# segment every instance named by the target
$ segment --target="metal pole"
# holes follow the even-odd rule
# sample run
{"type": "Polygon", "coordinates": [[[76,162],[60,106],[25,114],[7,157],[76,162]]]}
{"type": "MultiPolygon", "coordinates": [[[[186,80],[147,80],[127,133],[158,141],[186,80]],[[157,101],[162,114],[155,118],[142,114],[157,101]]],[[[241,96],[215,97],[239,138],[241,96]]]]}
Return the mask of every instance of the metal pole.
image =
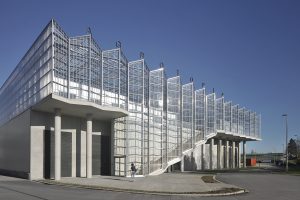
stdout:
{"type": "Polygon", "coordinates": [[[286,129],[286,172],[288,172],[288,127],[287,114],[284,114],[281,116],[285,117],[286,129]]]}
{"type": "Polygon", "coordinates": [[[296,134],[294,135],[295,137],[296,151],[296,157],[298,160],[298,135],[296,134]]]}

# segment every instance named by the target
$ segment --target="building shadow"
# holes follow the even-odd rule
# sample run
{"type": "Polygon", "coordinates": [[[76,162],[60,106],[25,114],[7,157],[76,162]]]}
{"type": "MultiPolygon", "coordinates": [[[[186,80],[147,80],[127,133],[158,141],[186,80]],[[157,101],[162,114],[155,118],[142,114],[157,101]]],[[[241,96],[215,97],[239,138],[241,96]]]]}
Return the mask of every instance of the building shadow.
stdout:
{"type": "Polygon", "coordinates": [[[186,155],[184,157],[184,171],[196,171],[197,169],[197,165],[195,161],[195,156],[194,158],[193,151],[190,156],[186,155]]]}

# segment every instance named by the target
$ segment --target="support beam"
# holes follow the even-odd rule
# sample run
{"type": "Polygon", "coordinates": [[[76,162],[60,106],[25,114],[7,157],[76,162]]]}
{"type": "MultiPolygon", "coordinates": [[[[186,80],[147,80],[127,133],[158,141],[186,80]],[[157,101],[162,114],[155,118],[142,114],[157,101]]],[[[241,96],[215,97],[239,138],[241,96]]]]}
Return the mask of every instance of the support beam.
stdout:
{"type": "Polygon", "coordinates": [[[219,139],[218,141],[217,150],[217,169],[221,169],[221,152],[222,144],[222,140],[219,139]]]}
{"type": "Polygon", "coordinates": [[[209,154],[210,158],[209,163],[210,163],[209,168],[211,171],[213,168],[213,151],[214,139],[212,139],[214,138],[210,139],[210,150],[209,154]]]}
{"type": "Polygon", "coordinates": [[[243,168],[246,168],[246,141],[243,141],[243,168]]]}
{"type": "Polygon", "coordinates": [[[232,168],[236,168],[236,161],[235,156],[236,158],[235,153],[235,141],[232,141],[232,160],[231,165],[232,163],[232,168]]]}
{"type": "Polygon", "coordinates": [[[204,170],[205,168],[205,144],[202,144],[201,147],[201,169],[204,170]]]}
{"type": "Polygon", "coordinates": [[[55,162],[54,171],[54,179],[56,180],[60,180],[61,178],[61,110],[59,109],[55,109],[54,129],[54,134],[55,152],[55,158],[54,164],[55,162]]]}
{"type": "Polygon", "coordinates": [[[224,168],[227,168],[228,170],[229,166],[229,141],[225,141],[225,159],[224,157],[225,161],[224,164],[224,168]]]}
{"type": "Polygon", "coordinates": [[[237,145],[237,168],[240,168],[241,167],[240,162],[241,162],[240,159],[240,143],[238,140],[237,145]]]}
{"type": "Polygon", "coordinates": [[[87,115],[87,123],[86,140],[86,155],[87,153],[86,160],[86,171],[87,169],[86,176],[87,178],[91,178],[92,176],[92,117],[89,113],[89,115],[87,115]]]}
{"type": "Polygon", "coordinates": [[[180,167],[182,173],[183,171],[184,173],[184,155],[182,155],[181,160],[181,167],[180,165],[181,169],[180,167]]]}

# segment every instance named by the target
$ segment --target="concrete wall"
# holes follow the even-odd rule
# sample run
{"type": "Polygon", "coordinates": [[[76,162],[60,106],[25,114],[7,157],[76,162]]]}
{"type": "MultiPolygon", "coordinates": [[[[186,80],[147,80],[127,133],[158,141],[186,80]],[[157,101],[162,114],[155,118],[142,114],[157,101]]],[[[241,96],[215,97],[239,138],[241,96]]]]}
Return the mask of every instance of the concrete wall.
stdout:
{"type": "Polygon", "coordinates": [[[6,123],[0,127],[0,173],[19,177],[28,178],[30,170],[30,121],[29,123],[30,115],[30,111],[26,111],[21,114],[6,123]]]}
{"type": "MultiPolygon", "coordinates": [[[[31,179],[44,179],[44,134],[45,130],[51,130],[51,134],[53,134],[54,128],[54,114],[35,111],[31,111],[30,129],[31,133],[31,150],[30,163],[31,179]]],[[[79,177],[86,177],[86,119],[76,117],[66,116],[62,114],[62,118],[61,129],[62,132],[68,132],[72,133],[72,177],[78,176],[79,177]]],[[[111,122],[104,122],[93,120],[93,132],[100,133],[104,135],[111,135],[111,122]]],[[[51,170],[51,174],[54,172],[51,170]]]]}

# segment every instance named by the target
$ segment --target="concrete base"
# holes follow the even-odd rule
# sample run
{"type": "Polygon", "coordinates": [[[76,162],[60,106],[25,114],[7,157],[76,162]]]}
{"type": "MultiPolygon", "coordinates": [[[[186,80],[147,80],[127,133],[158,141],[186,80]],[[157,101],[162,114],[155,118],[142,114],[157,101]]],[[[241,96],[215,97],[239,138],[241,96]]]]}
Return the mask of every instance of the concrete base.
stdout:
{"type": "MultiPolygon", "coordinates": [[[[86,130],[87,124],[86,119],[62,115],[59,117],[54,117],[54,113],[48,113],[28,110],[0,127],[0,174],[2,174],[30,179],[33,180],[44,179],[46,175],[57,180],[64,176],[71,177],[86,177],[86,130]],[[56,153],[59,153],[59,157],[55,156],[55,119],[58,124],[60,121],[57,131],[61,142],[56,144],[60,147],[56,153]],[[56,177],[55,176],[55,163],[58,164],[56,167],[59,171],[56,177]],[[55,162],[55,158],[59,159],[59,163],[55,162]],[[46,145],[48,145],[47,155],[46,155],[46,145]],[[48,156],[48,162],[45,161],[46,156],[48,156]]],[[[93,125],[90,132],[97,135],[110,137],[111,133],[111,121],[107,121],[93,120],[93,125]]],[[[110,171],[111,165],[110,154],[105,157],[105,167],[109,169],[105,171],[106,175],[110,171]]],[[[98,166],[101,165],[101,156],[99,160],[98,166]]],[[[110,150],[104,150],[109,154],[110,150]]],[[[101,171],[100,169],[93,171],[101,171]]],[[[109,142],[108,147],[111,147],[109,142]]],[[[103,155],[98,153],[99,156],[103,155]]]]}
{"type": "Polygon", "coordinates": [[[236,148],[236,142],[228,141],[217,140],[213,143],[211,139],[204,144],[198,145],[193,149],[184,154],[184,167],[183,171],[207,170],[215,170],[220,169],[218,170],[233,168],[238,168],[239,158],[239,151],[237,146],[236,148]]]}

